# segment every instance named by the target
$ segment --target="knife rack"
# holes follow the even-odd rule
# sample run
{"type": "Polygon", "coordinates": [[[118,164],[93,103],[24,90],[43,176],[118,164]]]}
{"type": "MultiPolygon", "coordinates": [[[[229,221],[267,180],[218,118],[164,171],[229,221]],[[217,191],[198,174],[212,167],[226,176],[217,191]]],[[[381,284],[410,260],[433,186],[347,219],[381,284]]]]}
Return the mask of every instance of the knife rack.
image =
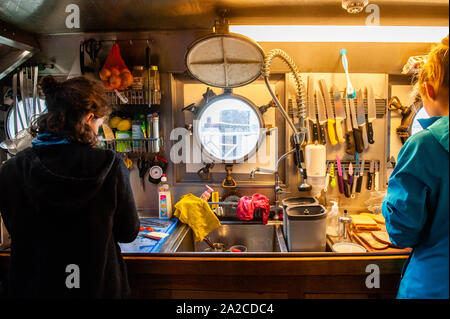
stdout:
{"type": "MultiPolygon", "coordinates": [[[[349,164],[352,163],[354,170],[356,167],[356,161],[341,161],[341,166],[344,167],[348,174],[348,172],[349,164]]],[[[370,164],[371,160],[365,159],[364,171],[366,172],[367,171],[370,169],[370,164]]],[[[337,171],[337,161],[335,160],[327,160],[326,162],[328,167],[329,164],[334,163],[335,171],[337,171]]],[[[378,163],[378,168],[380,171],[380,161],[378,160],[374,160],[375,163],[378,163]]],[[[362,160],[360,158],[359,163],[360,165],[362,161],[362,160]]]]}
{"type": "MultiPolygon", "coordinates": [[[[375,99],[376,109],[376,115],[381,117],[386,114],[388,100],[386,99],[375,99]]],[[[368,102],[366,98],[364,98],[364,106],[365,114],[369,113],[368,112],[368,102]]],[[[335,109],[333,95],[334,94],[330,93],[330,97],[331,103],[334,113],[335,113],[335,109]]],[[[318,115],[317,111],[318,107],[316,98],[315,101],[315,105],[316,115],[318,115]]],[[[356,103],[357,99],[355,97],[353,100],[356,110],[356,103]]],[[[348,101],[349,99],[345,99],[347,104],[351,101],[348,101]]],[[[295,108],[293,110],[295,113],[295,108]]]]}

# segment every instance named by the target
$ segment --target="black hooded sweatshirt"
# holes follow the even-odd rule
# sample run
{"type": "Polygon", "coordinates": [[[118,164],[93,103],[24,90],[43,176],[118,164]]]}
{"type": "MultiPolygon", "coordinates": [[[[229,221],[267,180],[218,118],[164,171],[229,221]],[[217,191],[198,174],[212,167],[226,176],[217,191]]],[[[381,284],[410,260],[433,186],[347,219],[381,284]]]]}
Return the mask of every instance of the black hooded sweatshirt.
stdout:
{"type": "Polygon", "coordinates": [[[78,143],[56,145],[34,146],[19,153],[0,167],[0,209],[7,229],[11,236],[11,253],[8,290],[11,298],[128,298],[130,293],[125,265],[122,258],[118,242],[132,242],[137,236],[139,229],[139,221],[129,180],[129,173],[122,159],[113,151],[97,149],[78,143]]]}

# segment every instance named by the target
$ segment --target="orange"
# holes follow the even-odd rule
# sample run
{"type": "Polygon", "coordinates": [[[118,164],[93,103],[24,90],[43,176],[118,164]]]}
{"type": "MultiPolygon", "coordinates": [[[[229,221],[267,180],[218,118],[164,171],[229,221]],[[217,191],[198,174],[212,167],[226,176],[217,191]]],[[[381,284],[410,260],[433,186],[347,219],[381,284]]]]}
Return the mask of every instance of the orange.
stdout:
{"type": "Polygon", "coordinates": [[[111,75],[111,71],[107,68],[104,67],[99,73],[100,77],[101,80],[103,81],[107,81],[108,79],[111,75]]]}
{"type": "Polygon", "coordinates": [[[126,88],[132,85],[133,83],[133,77],[130,73],[126,72],[122,72],[120,76],[122,81],[122,87],[125,88],[126,88]]]}
{"type": "Polygon", "coordinates": [[[116,76],[120,75],[120,72],[118,68],[113,67],[112,69],[111,67],[111,73],[112,75],[116,75],[116,76]]]}
{"type": "Polygon", "coordinates": [[[109,85],[113,88],[111,89],[116,89],[120,87],[121,85],[121,80],[120,76],[116,75],[112,75],[109,79],[109,85]]]}

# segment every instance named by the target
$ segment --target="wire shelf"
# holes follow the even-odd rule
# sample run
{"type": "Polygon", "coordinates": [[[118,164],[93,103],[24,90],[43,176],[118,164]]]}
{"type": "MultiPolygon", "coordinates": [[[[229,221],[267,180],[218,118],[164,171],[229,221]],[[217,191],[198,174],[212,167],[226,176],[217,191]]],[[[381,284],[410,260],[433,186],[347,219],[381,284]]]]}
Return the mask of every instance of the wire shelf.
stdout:
{"type": "Polygon", "coordinates": [[[163,148],[163,138],[142,138],[140,139],[100,139],[100,148],[116,151],[116,152],[128,155],[139,155],[151,153],[159,153],[163,148]]]}

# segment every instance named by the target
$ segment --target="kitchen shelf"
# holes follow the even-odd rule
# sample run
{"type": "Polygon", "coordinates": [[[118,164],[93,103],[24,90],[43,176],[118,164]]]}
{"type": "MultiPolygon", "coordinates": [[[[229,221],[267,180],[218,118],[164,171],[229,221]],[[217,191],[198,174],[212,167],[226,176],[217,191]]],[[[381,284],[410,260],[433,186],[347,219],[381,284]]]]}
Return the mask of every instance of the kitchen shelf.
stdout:
{"type": "Polygon", "coordinates": [[[152,138],[130,139],[100,139],[100,148],[112,150],[125,155],[131,156],[135,155],[154,154],[161,152],[163,149],[163,140],[160,136],[160,138],[152,138]]]}

